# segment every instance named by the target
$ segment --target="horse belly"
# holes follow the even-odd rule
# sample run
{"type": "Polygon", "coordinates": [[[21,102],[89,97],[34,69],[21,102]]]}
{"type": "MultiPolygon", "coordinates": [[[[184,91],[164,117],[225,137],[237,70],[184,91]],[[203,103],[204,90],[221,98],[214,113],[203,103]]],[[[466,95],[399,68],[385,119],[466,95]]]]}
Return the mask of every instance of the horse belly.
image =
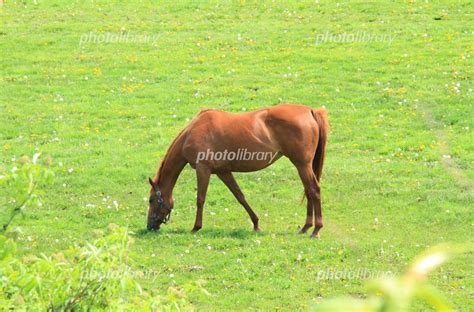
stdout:
{"type": "Polygon", "coordinates": [[[260,170],[266,168],[272,164],[282,156],[278,151],[270,150],[261,151],[256,151],[242,150],[238,159],[232,160],[228,160],[228,163],[224,165],[231,171],[236,172],[251,172],[260,170]]]}
{"type": "Polygon", "coordinates": [[[214,169],[215,172],[224,172],[228,171],[237,172],[249,172],[261,170],[269,166],[282,156],[277,150],[262,147],[256,148],[241,147],[232,149],[234,148],[224,149],[221,154],[216,153],[210,167],[214,169]]]}

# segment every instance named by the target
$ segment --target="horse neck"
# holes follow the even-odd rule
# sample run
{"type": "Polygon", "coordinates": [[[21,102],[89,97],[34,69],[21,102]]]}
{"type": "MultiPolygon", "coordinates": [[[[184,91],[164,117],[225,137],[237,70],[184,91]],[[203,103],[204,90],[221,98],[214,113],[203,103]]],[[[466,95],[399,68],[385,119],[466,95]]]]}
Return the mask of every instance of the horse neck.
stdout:
{"type": "Polygon", "coordinates": [[[187,163],[187,161],[182,154],[183,139],[181,133],[172,143],[163,159],[155,181],[159,186],[161,191],[164,196],[171,196],[174,187],[180,174],[184,167],[187,163]]]}

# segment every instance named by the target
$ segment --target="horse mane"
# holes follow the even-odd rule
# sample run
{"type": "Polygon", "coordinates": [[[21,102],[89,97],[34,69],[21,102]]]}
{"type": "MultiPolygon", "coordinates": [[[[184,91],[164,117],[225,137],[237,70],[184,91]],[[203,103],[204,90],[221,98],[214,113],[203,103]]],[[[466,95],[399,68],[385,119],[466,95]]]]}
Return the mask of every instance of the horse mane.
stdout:
{"type": "Polygon", "coordinates": [[[157,185],[161,180],[160,181],[161,174],[160,174],[165,164],[168,159],[170,153],[178,140],[188,128],[192,121],[187,125],[187,126],[182,129],[174,139],[168,148],[160,164],[160,166],[157,172],[157,174],[154,180],[157,185]]]}
{"type": "Polygon", "coordinates": [[[201,108],[199,113],[190,121],[188,125],[181,130],[172,142],[168,148],[161,162],[155,178],[154,181],[157,185],[161,180],[160,181],[161,174],[162,168],[163,168],[168,158],[170,152],[173,148],[177,141],[194,121],[197,117],[203,113],[210,111],[215,111],[215,109],[209,109],[201,108]]]}

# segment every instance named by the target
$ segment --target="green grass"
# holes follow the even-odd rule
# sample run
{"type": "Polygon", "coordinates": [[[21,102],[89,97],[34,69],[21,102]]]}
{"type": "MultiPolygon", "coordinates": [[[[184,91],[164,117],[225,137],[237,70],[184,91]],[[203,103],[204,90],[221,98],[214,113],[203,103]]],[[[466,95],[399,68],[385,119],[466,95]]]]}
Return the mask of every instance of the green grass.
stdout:
{"type": "MultiPolygon", "coordinates": [[[[210,295],[189,294],[191,300],[199,310],[307,310],[327,298],[345,294],[364,296],[363,279],[317,280],[319,270],[403,271],[409,261],[427,247],[443,242],[472,242],[474,160],[472,74],[472,5],[467,1],[349,2],[259,3],[248,1],[201,4],[133,2],[47,1],[9,1],[1,7],[0,162],[9,167],[12,158],[39,151],[53,158],[57,179],[44,197],[43,207],[30,211],[16,223],[31,240],[24,239],[20,245],[24,253],[53,252],[94,237],[92,232],[111,223],[126,225],[134,232],[137,270],[162,272],[156,278],[142,280],[144,287],[162,289],[203,279],[210,295]],[[238,182],[261,220],[262,234],[253,234],[249,218],[222,183],[213,177],[209,188],[202,230],[194,236],[188,233],[194,223],[196,186],[194,170],[186,167],[174,192],[175,210],[171,222],[157,233],[145,232],[149,175],[153,176],[171,140],[201,108],[216,108],[235,112],[261,108],[289,101],[315,107],[324,105],[329,109],[331,129],[322,184],[324,225],[319,242],[295,234],[305,219],[305,206],[299,204],[303,189],[295,169],[286,158],[260,172],[236,175],[238,182]],[[79,44],[82,34],[119,33],[123,30],[135,35],[159,35],[156,44],[121,43],[79,44]],[[375,42],[327,43],[315,45],[317,33],[354,33],[360,32],[395,36],[392,44],[375,42]],[[449,155],[453,161],[445,164],[442,155],[449,155]]],[[[432,276],[432,280],[463,312],[472,307],[473,279],[472,254],[453,261],[432,276]]],[[[422,302],[415,309],[426,310],[422,302]]]]}

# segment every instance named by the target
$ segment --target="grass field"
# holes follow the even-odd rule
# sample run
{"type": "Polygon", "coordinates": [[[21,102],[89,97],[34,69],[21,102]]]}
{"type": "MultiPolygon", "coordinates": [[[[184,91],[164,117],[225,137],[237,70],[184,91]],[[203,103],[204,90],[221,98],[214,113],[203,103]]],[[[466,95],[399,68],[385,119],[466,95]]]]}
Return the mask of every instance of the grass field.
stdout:
{"type": "MultiPolygon", "coordinates": [[[[389,271],[395,274],[403,271],[411,259],[428,247],[444,242],[461,243],[473,241],[474,117],[472,70],[473,36],[473,8],[468,1],[414,1],[266,3],[246,1],[197,3],[171,2],[156,4],[146,1],[110,2],[100,1],[7,1],[1,8],[0,161],[4,167],[20,157],[38,152],[53,157],[56,183],[46,190],[41,208],[31,210],[14,224],[25,232],[19,248],[25,253],[50,253],[94,237],[94,230],[106,228],[109,223],[125,225],[135,233],[136,270],[161,272],[157,276],[141,281],[144,288],[162,289],[201,280],[210,295],[198,292],[187,295],[198,310],[307,310],[326,299],[340,295],[365,296],[363,278],[318,279],[318,272],[366,270],[374,275],[389,271]],[[295,234],[304,222],[306,209],[300,202],[303,190],[296,171],[287,158],[260,172],[235,175],[248,200],[260,218],[263,232],[256,235],[245,212],[218,178],[212,177],[205,208],[203,229],[195,236],[189,234],[195,217],[195,173],[189,166],[184,170],[174,191],[175,207],[171,222],[157,233],[145,231],[149,175],[153,176],[172,138],[204,107],[236,112],[254,110],[284,102],[299,103],[314,107],[327,106],[331,128],[322,183],[324,226],[319,241],[295,234]],[[316,42],[317,35],[364,33],[392,36],[391,42],[316,42]],[[129,34],[127,41],[98,42],[107,35],[129,34]]],[[[432,275],[431,280],[462,312],[473,308],[473,259],[471,254],[459,257],[432,275]]],[[[414,309],[425,310],[426,306],[419,301],[414,309]]]]}

